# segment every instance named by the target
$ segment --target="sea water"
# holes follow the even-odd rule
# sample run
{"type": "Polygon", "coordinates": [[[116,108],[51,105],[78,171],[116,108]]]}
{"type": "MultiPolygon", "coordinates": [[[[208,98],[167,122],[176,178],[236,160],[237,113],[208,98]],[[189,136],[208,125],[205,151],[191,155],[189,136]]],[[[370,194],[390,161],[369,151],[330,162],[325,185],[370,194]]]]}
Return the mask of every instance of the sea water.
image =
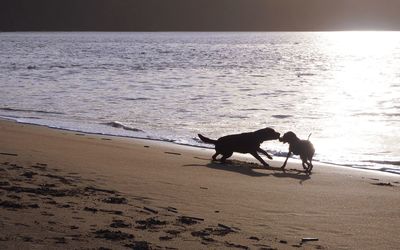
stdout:
{"type": "MultiPolygon", "coordinates": [[[[213,139],[228,134],[252,131],[266,127],[271,127],[280,132],[293,131],[302,139],[309,137],[316,149],[315,161],[400,173],[400,32],[188,32],[147,33],[131,32],[13,32],[0,34],[0,116],[18,121],[86,132],[163,140],[195,146],[206,146],[197,139],[198,132],[213,139]]],[[[276,156],[284,156],[289,146],[278,141],[269,141],[261,146],[276,156]]]]}

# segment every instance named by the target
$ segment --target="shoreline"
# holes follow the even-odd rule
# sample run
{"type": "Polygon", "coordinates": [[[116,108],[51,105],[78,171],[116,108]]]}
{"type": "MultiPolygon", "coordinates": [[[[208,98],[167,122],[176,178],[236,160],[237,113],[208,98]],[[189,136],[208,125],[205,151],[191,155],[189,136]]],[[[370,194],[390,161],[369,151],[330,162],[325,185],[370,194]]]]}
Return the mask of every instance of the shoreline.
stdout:
{"type": "MultiPolygon", "coordinates": [[[[148,141],[155,142],[168,147],[181,146],[193,149],[203,149],[210,150],[210,154],[214,149],[211,147],[196,145],[181,143],[170,140],[166,140],[148,137],[144,137],[112,134],[104,133],[88,132],[75,129],[61,128],[61,127],[46,125],[29,122],[22,122],[18,121],[18,118],[12,118],[0,116],[0,121],[6,121],[29,125],[36,126],[44,127],[45,128],[63,131],[74,133],[81,133],[89,135],[97,136],[101,136],[112,137],[117,139],[138,140],[148,141]]],[[[400,171],[398,174],[397,172],[381,170],[368,167],[368,165],[352,166],[352,164],[339,164],[327,162],[323,162],[315,160],[314,163],[318,165],[324,166],[335,167],[359,171],[365,171],[377,174],[377,175],[400,176],[400,171]]],[[[233,158],[243,160],[249,161],[257,163],[252,157],[247,154],[234,153],[233,158]]],[[[285,156],[279,156],[273,155],[274,159],[279,159],[282,163],[285,159],[285,156]]],[[[300,160],[291,156],[288,161],[294,161],[299,164],[300,160]]],[[[393,166],[390,163],[389,166],[393,166]]]]}
{"type": "Polygon", "coordinates": [[[395,175],[377,175],[368,171],[361,171],[320,164],[316,164],[311,175],[304,174],[301,164],[293,160],[288,163],[286,172],[279,170],[280,160],[268,161],[272,167],[265,170],[255,163],[236,156],[226,165],[210,161],[211,150],[184,146],[163,142],[86,134],[0,120],[0,218],[0,245],[2,249],[28,248],[77,249],[88,248],[103,249],[262,249],[394,249],[399,245],[400,215],[398,208],[400,200],[400,178],[395,175]],[[316,241],[306,241],[311,237],[316,241]]]}

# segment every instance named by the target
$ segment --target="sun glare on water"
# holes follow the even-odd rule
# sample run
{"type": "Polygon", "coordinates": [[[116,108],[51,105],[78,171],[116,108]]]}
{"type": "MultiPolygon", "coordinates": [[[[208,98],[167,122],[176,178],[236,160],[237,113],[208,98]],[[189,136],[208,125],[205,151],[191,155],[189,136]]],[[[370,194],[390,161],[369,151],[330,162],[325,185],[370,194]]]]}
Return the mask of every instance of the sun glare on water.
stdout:
{"type": "Polygon", "coordinates": [[[336,59],[341,59],[335,77],[337,82],[347,92],[361,96],[365,94],[370,94],[376,91],[380,92],[385,86],[383,86],[385,83],[380,82],[381,75],[393,70],[395,65],[390,65],[390,58],[399,42],[397,33],[377,32],[339,32],[332,35],[329,39],[328,45],[325,49],[337,57],[336,59]]]}
{"type": "Polygon", "coordinates": [[[329,85],[330,92],[326,94],[326,85],[320,88],[324,90],[325,102],[319,108],[331,116],[330,123],[326,124],[324,133],[329,134],[332,140],[329,145],[321,145],[325,152],[343,150],[342,155],[346,154],[346,148],[359,148],[364,151],[369,151],[363,138],[357,135],[371,134],[378,130],[384,133],[386,124],[384,120],[369,114],[380,113],[385,100],[395,98],[396,93],[391,93],[391,86],[396,80],[397,69],[392,55],[399,53],[399,34],[395,32],[335,32],[324,34],[320,50],[329,57],[331,72],[330,81],[323,83],[329,85]]]}
{"type": "Polygon", "coordinates": [[[397,42],[399,41],[395,38],[399,35],[395,32],[368,31],[355,31],[351,32],[334,32],[330,34],[328,38],[332,43],[333,49],[340,49],[351,54],[363,56],[380,55],[384,54],[391,53],[392,49],[398,45],[397,42]]]}

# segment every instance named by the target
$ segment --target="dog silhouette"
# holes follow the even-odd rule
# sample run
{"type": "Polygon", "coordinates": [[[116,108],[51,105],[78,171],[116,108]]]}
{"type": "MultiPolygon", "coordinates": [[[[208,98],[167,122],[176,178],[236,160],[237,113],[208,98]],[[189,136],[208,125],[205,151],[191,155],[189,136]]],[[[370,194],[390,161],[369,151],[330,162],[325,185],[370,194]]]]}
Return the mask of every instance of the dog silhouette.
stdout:
{"type": "Polygon", "coordinates": [[[265,141],[279,139],[280,134],[271,128],[266,128],[251,132],[238,134],[234,134],[221,137],[219,139],[215,140],[206,137],[198,133],[199,138],[205,143],[214,144],[216,152],[212,157],[213,160],[217,160],[216,157],[221,154],[222,156],[220,160],[223,164],[226,159],[232,156],[233,152],[245,153],[249,153],[253,156],[265,166],[270,166],[262,159],[257,152],[263,153],[265,155],[270,159],[273,159],[266,151],[260,148],[261,143],[265,141]]]}
{"type": "Polygon", "coordinates": [[[302,165],[305,170],[310,173],[313,167],[312,161],[315,151],[313,144],[309,141],[310,134],[307,140],[302,140],[298,138],[294,132],[290,131],[284,134],[284,135],[278,140],[284,143],[288,143],[289,145],[289,151],[288,153],[285,161],[281,168],[284,169],[288,160],[288,159],[292,153],[295,155],[300,155],[300,157],[302,161],[302,165]]]}

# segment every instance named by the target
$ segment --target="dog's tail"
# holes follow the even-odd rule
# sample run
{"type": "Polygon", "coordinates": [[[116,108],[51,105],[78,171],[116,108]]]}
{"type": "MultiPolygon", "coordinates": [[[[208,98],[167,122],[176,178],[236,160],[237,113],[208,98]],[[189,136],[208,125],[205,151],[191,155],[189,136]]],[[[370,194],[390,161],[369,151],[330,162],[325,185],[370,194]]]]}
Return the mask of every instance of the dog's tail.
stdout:
{"type": "Polygon", "coordinates": [[[198,136],[203,142],[211,144],[215,144],[216,142],[216,140],[213,140],[204,136],[200,134],[198,134],[198,136]]]}
{"type": "Polygon", "coordinates": [[[313,133],[310,133],[307,140],[309,140],[309,139],[312,134],[313,133]]]}

